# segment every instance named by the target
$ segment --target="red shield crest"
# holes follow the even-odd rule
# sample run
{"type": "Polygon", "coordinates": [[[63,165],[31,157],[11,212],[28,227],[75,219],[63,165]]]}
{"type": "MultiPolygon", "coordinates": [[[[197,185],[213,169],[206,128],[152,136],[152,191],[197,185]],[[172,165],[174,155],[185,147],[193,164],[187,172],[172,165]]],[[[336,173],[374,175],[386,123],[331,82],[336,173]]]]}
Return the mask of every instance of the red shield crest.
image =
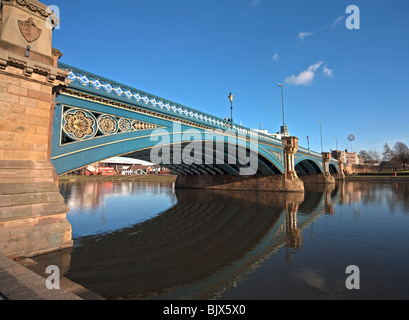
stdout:
{"type": "Polygon", "coordinates": [[[25,21],[18,20],[18,26],[21,33],[27,42],[32,42],[38,39],[40,35],[42,30],[36,26],[32,18],[30,17],[25,21]]]}

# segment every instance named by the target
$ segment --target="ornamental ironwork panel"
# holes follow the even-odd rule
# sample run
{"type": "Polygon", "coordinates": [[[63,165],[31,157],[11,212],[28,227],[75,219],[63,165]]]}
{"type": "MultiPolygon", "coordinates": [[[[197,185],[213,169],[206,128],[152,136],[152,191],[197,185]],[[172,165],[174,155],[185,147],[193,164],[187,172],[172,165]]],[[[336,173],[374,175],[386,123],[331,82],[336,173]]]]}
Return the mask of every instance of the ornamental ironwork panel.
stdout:
{"type": "Polygon", "coordinates": [[[61,144],[92,139],[96,137],[123,133],[135,131],[154,129],[158,127],[156,124],[150,123],[128,118],[102,113],[80,108],[76,108],[67,106],[63,106],[63,110],[61,122],[61,144]]]}

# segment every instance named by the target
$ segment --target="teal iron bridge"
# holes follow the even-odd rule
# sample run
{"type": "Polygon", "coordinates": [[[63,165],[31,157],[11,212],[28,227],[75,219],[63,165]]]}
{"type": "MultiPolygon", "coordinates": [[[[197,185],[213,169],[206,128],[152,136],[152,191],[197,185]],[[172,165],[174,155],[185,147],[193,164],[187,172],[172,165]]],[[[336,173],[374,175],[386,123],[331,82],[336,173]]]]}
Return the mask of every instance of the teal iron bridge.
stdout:
{"type": "MultiPolygon", "coordinates": [[[[123,156],[153,162],[152,159],[159,159],[163,163],[156,163],[180,175],[217,174],[240,175],[240,170],[251,165],[257,170],[253,173],[267,175],[284,173],[284,157],[282,140],[180,104],[134,88],[63,63],[58,63],[61,69],[69,70],[69,85],[60,89],[56,94],[56,106],[54,111],[51,147],[51,159],[58,175],[116,156],[123,156]],[[246,162],[242,159],[250,159],[251,154],[256,155],[256,165],[249,160],[246,162]],[[240,148],[244,151],[240,157],[240,148]]],[[[299,146],[295,155],[295,169],[299,175],[324,173],[321,154],[299,146]]],[[[338,161],[332,158],[329,163],[329,172],[338,173],[338,161]]]]}

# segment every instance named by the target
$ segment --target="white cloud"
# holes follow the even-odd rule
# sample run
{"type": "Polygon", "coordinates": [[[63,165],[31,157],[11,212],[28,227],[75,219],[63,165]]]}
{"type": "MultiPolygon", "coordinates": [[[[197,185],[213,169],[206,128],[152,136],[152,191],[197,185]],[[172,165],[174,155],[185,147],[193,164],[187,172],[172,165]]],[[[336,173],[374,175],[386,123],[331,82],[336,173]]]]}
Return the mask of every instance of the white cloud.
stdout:
{"type": "Polygon", "coordinates": [[[338,16],[334,21],[331,26],[331,28],[335,28],[338,24],[344,20],[344,16],[342,15],[340,16],[338,16]]]}
{"type": "Polygon", "coordinates": [[[323,61],[320,61],[310,66],[305,70],[299,73],[298,75],[294,75],[294,74],[290,76],[285,79],[285,83],[289,85],[302,85],[307,86],[311,84],[314,78],[315,74],[315,73],[323,63],[323,61]]]}
{"type": "Polygon", "coordinates": [[[273,61],[278,61],[279,60],[279,56],[277,52],[273,55],[273,58],[272,56],[273,61]]]}
{"type": "Polygon", "coordinates": [[[315,33],[311,32],[299,32],[298,37],[299,38],[302,40],[306,37],[311,36],[315,33]]]}
{"type": "Polygon", "coordinates": [[[333,70],[328,68],[326,65],[323,67],[323,74],[329,77],[332,77],[333,75],[333,70]]]}
{"type": "Polygon", "coordinates": [[[251,6],[255,6],[259,4],[260,0],[252,0],[249,5],[251,6]]]}

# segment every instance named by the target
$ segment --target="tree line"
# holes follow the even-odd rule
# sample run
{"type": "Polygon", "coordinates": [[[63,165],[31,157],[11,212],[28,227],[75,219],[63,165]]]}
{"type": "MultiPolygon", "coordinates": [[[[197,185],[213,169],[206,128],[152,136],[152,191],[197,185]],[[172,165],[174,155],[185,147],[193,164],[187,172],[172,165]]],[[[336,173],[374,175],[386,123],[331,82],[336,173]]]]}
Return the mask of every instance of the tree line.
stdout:
{"type": "Polygon", "coordinates": [[[385,143],[381,152],[374,150],[361,150],[358,155],[361,156],[366,164],[379,164],[381,170],[397,170],[398,168],[402,168],[406,171],[406,167],[409,163],[409,147],[405,143],[401,142],[396,142],[392,148],[390,147],[388,143],[385,143]]]}

